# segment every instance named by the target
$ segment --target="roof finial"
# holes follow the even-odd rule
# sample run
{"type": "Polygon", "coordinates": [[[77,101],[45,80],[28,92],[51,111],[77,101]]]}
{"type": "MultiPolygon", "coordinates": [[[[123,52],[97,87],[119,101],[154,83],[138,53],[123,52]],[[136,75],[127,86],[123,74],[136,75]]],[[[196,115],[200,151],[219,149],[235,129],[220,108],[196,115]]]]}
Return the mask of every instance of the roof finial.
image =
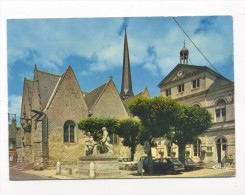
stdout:
{"type": "Polygon", "coordinates": [[[34,69],[37,70],[37,66],[36,63],[34,69]]]}
{"type": "Polygon", "coordinates": [[[185,46],[185,39],[184,41],[184,48],[185,46]]]}
{"type": "Polygon", "coordinates": [[[113,76],[111,74],[109,78],[110,78],[111,81],[113,78],[113,76]]]}

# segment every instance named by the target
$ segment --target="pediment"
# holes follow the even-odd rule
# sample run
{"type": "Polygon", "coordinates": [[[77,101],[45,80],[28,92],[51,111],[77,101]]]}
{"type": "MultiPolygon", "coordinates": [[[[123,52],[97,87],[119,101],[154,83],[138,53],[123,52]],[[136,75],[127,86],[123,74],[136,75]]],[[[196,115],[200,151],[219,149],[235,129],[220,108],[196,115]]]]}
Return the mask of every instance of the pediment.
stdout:
{"type": "Polygon", "coordinates": [[[206,69],[204,67],[188,65],[183,65],[179,64],[159,83],[159,86],[166,83],[172,82],[178,80],[179,80],[186,77],[192,75],[190,74],[194,74],[198,72],[202,72],[206,69]]]}

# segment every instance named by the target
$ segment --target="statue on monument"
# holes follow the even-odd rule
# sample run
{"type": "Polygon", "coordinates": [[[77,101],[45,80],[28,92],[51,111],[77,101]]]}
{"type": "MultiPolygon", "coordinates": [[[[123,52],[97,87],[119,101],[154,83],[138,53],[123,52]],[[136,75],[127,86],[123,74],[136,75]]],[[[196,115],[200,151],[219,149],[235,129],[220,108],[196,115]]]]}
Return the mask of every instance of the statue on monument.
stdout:
{"type": "Polygon", "coordinates": [[[101,142],[101,153],[113,153],[112,151],[112,147],[110,143],[109,142],[110,140],[108,132],[106,127],[103,127],[102,130],[103,132],[103,136],[101,142]]]}
{"type": "Polygon", "coordinates": [[[86,156],[90,156],[91,155],[101,153],[99,154],[109,153],[113,153],[112,149],[112,145],[109,143],[110,139],[108,132],[106,127],[103,127],[102,130],[102,139],[100,141],[96,142],[94,141],[93,137],[90,133],[90,132],[87,133],[85,139],[85,152],[86,156]],[[94,152],[94,148],[96,149],[94,152]]]}
{"type": "Polygon", "coordinates": [[[90,133],[91,132],[88,132],[85,138],[85,152],[86,156],[92,155],[93,153],[93,151],[95,144],[94,140],[90,133]]]}

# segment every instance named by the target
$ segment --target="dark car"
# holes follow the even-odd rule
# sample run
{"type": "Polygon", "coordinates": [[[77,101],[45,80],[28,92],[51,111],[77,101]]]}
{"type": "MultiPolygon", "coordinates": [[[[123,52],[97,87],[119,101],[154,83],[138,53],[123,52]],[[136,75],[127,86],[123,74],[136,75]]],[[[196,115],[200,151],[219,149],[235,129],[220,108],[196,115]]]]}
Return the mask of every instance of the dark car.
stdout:
{"type": "MultiPolygon", "coordinates": [[[[178,173],[185,170],[183,163],[182,163],[176,158],[156,158],[158,159],[153,159],[153,167],[154,173],[165,173],[169,174],[174,173],[178,173]]],[[[143,167],[146,173],[147,171],[148,173],[148,163],[144,162],[146,163],[143,163],[143,167]]]]}
{"type": "Polygon", "coordinates": [[[185,161],[185,170],[191,171],[192,170],[195,168],[195,162],[190,158],[186,158],[185,161]]]}

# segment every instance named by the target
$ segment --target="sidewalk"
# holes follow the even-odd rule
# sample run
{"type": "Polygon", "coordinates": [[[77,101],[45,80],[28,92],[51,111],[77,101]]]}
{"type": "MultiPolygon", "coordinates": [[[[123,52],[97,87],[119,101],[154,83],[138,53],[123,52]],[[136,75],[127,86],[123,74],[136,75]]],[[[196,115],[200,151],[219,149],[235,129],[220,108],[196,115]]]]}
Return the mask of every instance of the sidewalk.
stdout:
{"type": "MultiPolygon", "coordinates": [[[[209,169],[206,168],[202,169],[185,172],[181,172],[183,173],[177,174],[165,175],[165,174],[149,176],[150,175],[145,174],[144,173],[143,178],[186,178],[191,177],[189,178],[198,177],[212,177],[212,175],[225,173],[229,172],[233,172],[236,170],[233,168],[227,169],[209,169]]],[[[30,170],[25,170],[24,172],[36,175],[59,179],[89,179],[89,175],[81,175],[73,171],[71,175],[68,172],[65,168],[61,170],[61,174],[57,175],[55,169],[45,170],[40,171],[30,170]]],[[[137,171],[127,171],[121,170],[120,174],[116,176],[106,177],[102,177],[104,176],[97,177],[98,179],[105,178],[120,178],[137,179],[142,178],[142,176],[138,174],[137,175],[137,171]]]]}

